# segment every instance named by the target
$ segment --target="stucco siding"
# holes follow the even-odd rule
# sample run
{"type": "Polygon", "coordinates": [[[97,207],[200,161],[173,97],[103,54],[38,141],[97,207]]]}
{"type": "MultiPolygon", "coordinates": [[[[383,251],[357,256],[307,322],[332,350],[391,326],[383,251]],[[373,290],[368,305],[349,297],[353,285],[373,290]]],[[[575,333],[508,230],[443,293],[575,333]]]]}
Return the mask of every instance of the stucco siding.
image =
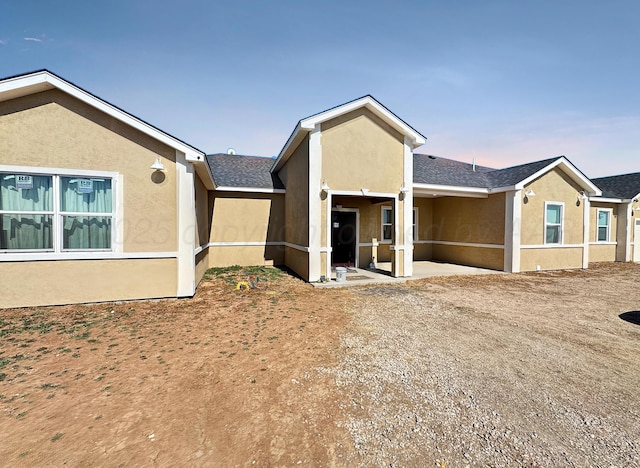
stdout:
{"type": "Polygon", "coordinates": [[[522,249],[520,256],[521,271],[536,271],[539,265],[541,270],[574,269],[582,268],[582,262],[583,248],[546,248],[544,249],[522,249]]]}
{"type": "Polygon", "coordinates": [[[124,211],[120,213],[123,232],[123,252],[160,252],[177,250],[176,173],[174,150],[146,135],[57,90],[52,90],[0,103],[0,164],[30,167],[42,167],[58,169],[110,171],[122,174],[124,211]],[[158,156],[167,170],[159,176],[149,168],[158,156]]]}
{"type": "Polygon", "coordinates": [[[501,193],[478,199],[474,198],[445,197],[433,199],[433,212],[431,229],[425,233],[427,238],[442,241],[503,245],[504,241],[505,195],[501,193]]]}
{"type": "Polygon", "coordinates": [[[210,212],[209,197],[208,191],[198,176],[194,176],[195,182],[195,206],[196,222],[197,226],[195,230],[195,246],[197,247],[205,245],[209,242],[209,238],[211,218],[210,212]]]}
{"type": "Polygon", "coordinates": [[[197,254],[195,258],[195,269],[196,267],[195,276],[195,282],[197,286],[201,281],[206,271],[209,267],[209,253],[208,249],[204,249],[204,250],[197,254]]]}
{"type": "Polygon", "coordinates": [[[284,252],[285,265],[299,275],[303,280],[308,281],[309,279],[309,256],[308,252],[301,251],[297,249],[286,246],[285,245],[284,252]]]}
{"type": "MultiPolygon", "coordinates": [[[[286,188],[284,204],[284,216],[285,240],[296,245],[309,247],[309,205],[310,201],[309,188],[309,140],[308,135],[295,150],[278,174],[286,188]]],[[[318,204],[320,194],[317,194],[318,199],[313,202],[318,204]]]]}
{"type": "MultiPolygon", "coordinates": [[[[527,198],[527,203],[522,202],[521,217],[521,245],[544,245],[545,221],[545,202],[559,202],[564,205],[562,237],[562,244],[582,244],[584,240],[583,220],[584,216],[582,203],[578,206],[578,194],[582,189],[559,169],[555,168],[525,187],[523,193],[532,189],[536,195],[527,198]]],[[[570,267],[581,267],[581,263],[570,267]]]]}
{"type": "Polygon", "coordinates": [[[51,305],[151,298],[173,297],[177,296],[177,259],[129,259],[123,260],[42,261],[36,262],[3,262],[0,266],[0,281],[3,286],[3,292],[0,296],[0,308],[51,305]]]}
{"type": "Polygon", "coordinates": [[[611,262],[616,261],[616,245],[596,245],[594,244],[589,246],[589,262],[611,262]]]}
{"type": "Polygon", "coordinates": [[[363,188],[376,192],[391,193],[398,193],[403,182],[403,137],[367,109],[361,108],[338,117],[322,124],[321,142],[322,146],[322,172],[321,177],[333,190],[350,191],[358,191],[363,188]]]}
{"type": "Polygon", "coordinates": [[[432,247],[433,259],[445,262],[498,270],[503,270],[504,264],[504,249],[451,245],[447,245],[435,243],[432,247]]]}
{"type": "Polygon", "coordinates": [[[218,267],[236,265],[279,265],[284,263],[284,257],[282,244],[284,240],[284,196],[280,194],[246,194],[231,192],[216,192],[211,194],[212,221],[211,225],[209,255],[209,267],[218,267]]]}

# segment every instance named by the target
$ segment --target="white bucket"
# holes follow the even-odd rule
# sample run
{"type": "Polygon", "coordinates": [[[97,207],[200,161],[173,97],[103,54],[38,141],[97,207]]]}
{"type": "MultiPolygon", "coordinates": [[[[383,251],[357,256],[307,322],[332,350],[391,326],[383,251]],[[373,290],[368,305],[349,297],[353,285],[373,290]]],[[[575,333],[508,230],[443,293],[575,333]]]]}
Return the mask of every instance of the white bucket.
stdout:
{"type": "Polygon", "coordinates": [[[336,267],[336,281],[338,282],[342,282],[346,281],[346,278],[347,268],[343,267],[336,267]]]}

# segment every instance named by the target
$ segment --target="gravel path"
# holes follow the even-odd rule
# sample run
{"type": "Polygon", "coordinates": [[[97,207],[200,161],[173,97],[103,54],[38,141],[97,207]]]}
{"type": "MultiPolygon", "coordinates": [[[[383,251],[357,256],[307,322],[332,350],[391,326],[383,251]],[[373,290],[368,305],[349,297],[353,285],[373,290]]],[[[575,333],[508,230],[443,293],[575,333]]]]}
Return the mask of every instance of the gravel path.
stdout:
{"type": "Polygon", "coordinates": [[[620,320],[619,313],[640,309],[640,297],[628,272],[606,269],[563,274],[515,275],[434,280],[401,286],[357,288],[350,329],[342,339],[342,359],[338,369],[323,369],[334,376],[345,397],[342,409],[349,415],[347,426],[356,448],[349,463],[365,466],[640,466],[640,367],[639,362],[640,326],[620,320]],[[590,291],[589,284],[598,284],[597,292],[590,291]]]}

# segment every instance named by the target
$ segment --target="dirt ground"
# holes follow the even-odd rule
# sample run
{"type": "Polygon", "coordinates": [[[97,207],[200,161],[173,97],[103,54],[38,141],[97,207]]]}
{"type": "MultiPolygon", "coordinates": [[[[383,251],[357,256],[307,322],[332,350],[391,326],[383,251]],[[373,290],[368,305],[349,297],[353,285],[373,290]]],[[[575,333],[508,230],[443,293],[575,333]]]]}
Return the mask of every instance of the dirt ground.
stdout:
{"type": "Polygon", "coordinates": [[[148,301],[6,310],[0,311],[0,464],[11,466],[426,466],[503,465],[556,466],[638,466],[640,445],[640,311],[640,265],[611,263],[582,271],[439,278],[392,285],[340,289],[316,289],[289,275],[262,274],[213,277],[203,282],[192,300],[148,301]],[[253,283],[254,289],[235,289],[238,279],[253,283]]]}

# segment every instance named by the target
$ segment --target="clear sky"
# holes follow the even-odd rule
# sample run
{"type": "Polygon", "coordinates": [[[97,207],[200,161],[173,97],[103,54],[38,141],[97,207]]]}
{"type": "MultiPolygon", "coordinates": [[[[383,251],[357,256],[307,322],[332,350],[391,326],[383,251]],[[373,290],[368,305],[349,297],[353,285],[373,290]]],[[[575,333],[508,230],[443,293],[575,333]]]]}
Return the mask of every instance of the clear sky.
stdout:
{"type": "Polygon", "coordinates": [[[504,167],[564,154],[590,177],[640,171],[640,2],[634,0],[528,1],[503,0],[409,1],[215,1],[113,0],[98,2],[83,0],[0,0],[0,76],[5,77],[45,68],[208,153],[223,152],[231,146],[241,154],[276,156],[299,119],[369,93],[429,139],[421,152],[496,167],[504,167]]]}

